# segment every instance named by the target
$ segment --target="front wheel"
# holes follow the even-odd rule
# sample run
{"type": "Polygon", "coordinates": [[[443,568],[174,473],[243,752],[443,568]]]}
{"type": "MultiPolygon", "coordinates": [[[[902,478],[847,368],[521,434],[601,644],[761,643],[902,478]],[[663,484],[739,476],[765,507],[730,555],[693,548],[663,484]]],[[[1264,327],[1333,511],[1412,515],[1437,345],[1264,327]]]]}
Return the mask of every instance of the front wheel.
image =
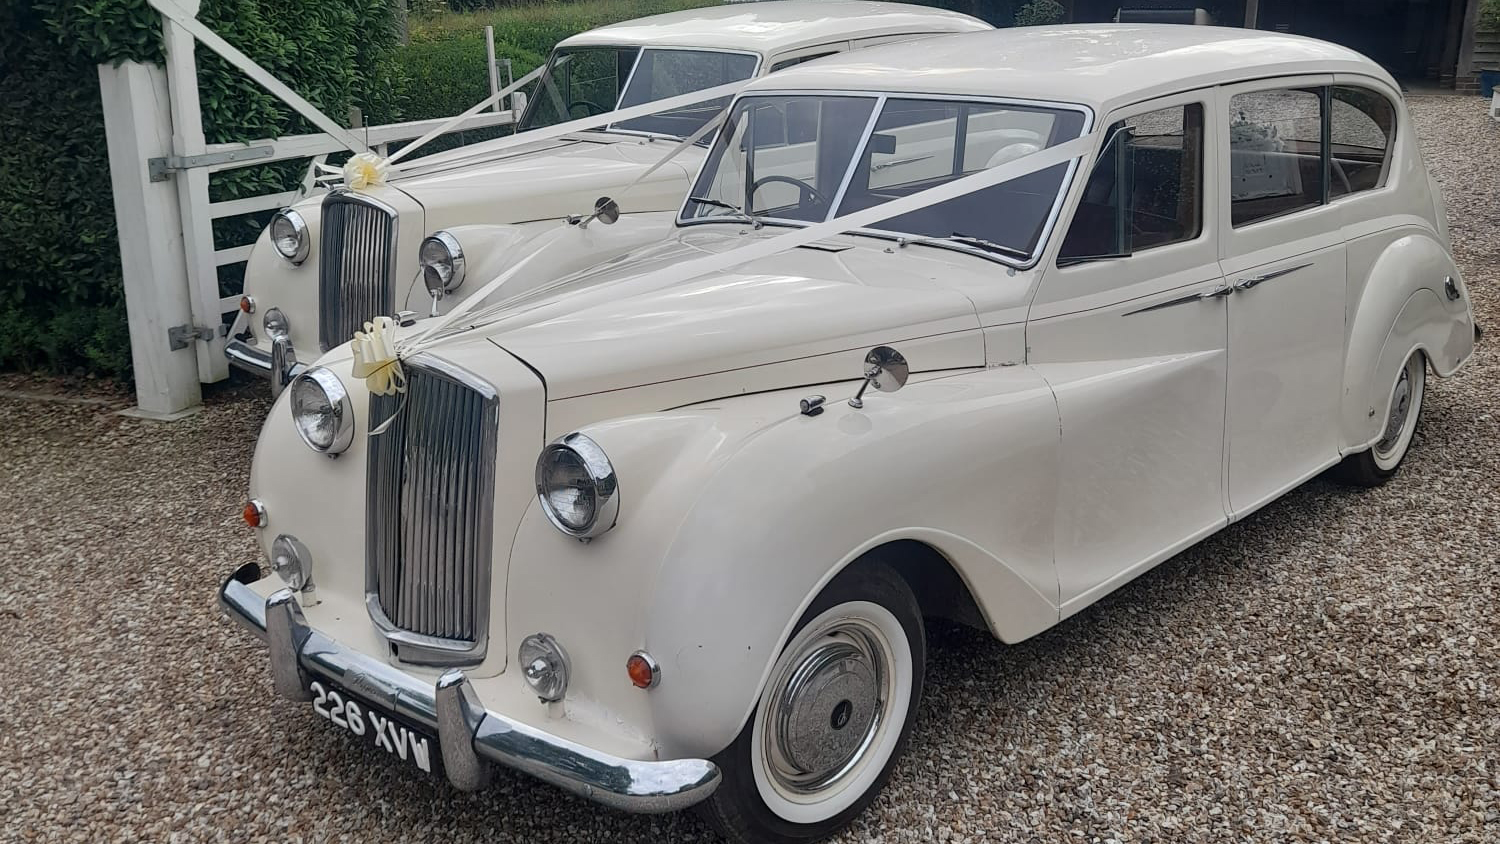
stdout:
{"type": "Polygon", "coordinates": [[[1392,386],[1388,414],[1380,439],[1365,451],[1347,456],[1338,467],[1337,475],[1341,480],[1357,486],[1372,487],[1383,484],[1394,475],[1409,450],[1418,422],[1424,396],[1426,369],[1423,352],[1415,351],[1406,361],[1392,386]]]}
{"type": "Polygon", "coordinates": [[[808,609],[772,670],[752,716],[732,745],[714,758],[724,775],[720,786],[702,808],[710,822],[733,842],[817,842],[849,823],[876,797],[904,748],[921,695],[925,660],[925,634],[919,606],[907,584],[889,567],[874,562],[858,564],[835,578],[808,609]]]}

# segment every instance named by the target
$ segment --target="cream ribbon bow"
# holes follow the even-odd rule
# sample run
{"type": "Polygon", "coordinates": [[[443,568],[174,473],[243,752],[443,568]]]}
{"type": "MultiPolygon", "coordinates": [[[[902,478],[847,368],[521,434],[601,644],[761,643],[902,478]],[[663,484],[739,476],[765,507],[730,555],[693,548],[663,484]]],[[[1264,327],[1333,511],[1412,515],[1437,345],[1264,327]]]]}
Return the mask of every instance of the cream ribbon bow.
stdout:
{"type": "Polygon", "coordinates": [[[396,351],[392,335],[395,322],[391,317],[379,316],[364,324],[364,330],[355,332],[352,342],[353,362],[352,373],[354,377],[363,379],[372,394],[391,395],[404,392],[406,388],[406,379],[396,351]]]}

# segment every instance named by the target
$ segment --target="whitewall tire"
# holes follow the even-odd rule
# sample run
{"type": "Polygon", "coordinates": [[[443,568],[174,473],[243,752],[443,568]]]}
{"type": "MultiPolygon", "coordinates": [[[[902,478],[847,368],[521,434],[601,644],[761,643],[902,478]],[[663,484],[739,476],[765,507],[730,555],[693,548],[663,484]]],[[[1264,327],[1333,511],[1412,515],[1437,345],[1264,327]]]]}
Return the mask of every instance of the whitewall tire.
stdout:
{"type": "Polygon", "coordinates": [[[734,743],[716,758],[725,779],[703,808],[710,821],[732,841],[805,842],[820,840],[848,823],[877,795],[904,747],[920,697],[925,656],[925,635],[918,603],[901,577],[884,564],[863,561],[835,578],[807,610],[774,665],[751,716],[734,743]]]}
{"type": "Polygon", "coordinates": [[[1386,415],[1379,439],[1367,450],[1347,456],[1338,468],[1338,477],[1346,482],[1360,486],[1372,487],[1382,484],[1395,474],[1409,450],[1416,431],[1425,394],[1426,360],[1422,351],[1414,351],[1392,380],[1389,390],[1386,415]]]}

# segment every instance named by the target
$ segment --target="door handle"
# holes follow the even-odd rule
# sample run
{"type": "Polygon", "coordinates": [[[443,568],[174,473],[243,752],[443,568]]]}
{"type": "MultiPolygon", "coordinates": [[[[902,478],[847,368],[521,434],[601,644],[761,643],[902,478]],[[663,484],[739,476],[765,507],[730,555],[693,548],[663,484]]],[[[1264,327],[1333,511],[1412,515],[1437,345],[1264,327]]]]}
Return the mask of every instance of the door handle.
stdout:
{"type": "Polygon", "coordinates": [[[1312,262],[1300,265],[1284,268],[1264,274],[1241,279],[1235,283],[1234,289],[1241,290],[1249,290],[1260,284],[1289,274],[1308,267],[1312,266],[1312,262]]]}
{"type": "Polygon", "coordinates": [[[1205,292],[1198,295],[1198,299],[1208,299],[1225,297],[1235,292],[1236,287],[1225,284],[1205,292]]]}

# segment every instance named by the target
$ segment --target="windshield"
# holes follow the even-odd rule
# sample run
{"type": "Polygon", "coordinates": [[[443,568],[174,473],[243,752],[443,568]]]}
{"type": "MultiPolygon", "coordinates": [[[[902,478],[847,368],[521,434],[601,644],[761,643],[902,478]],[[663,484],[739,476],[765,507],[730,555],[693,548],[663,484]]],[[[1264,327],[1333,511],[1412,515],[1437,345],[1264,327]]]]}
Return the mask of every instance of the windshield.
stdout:
{"type": "MultiPolygon", "coordinates": [[[[544,72],[531,90],[528,107],[519,127],[520,131],[545,127],[748,79],[755,73],[759,58],[752,54],[686,49],[591,47],[555,50],[544,72]]],[[[611,125],[611,129],[681,137],[692,135],[723,109],[729,98],[720,99],[611,125]]]]}
{"type": "MultiPolygon", "coordinates": [[[[741,222],[747,214],[769,222],[810,223],[866,209],[988,169],[1077,137],[1085,129],[1086,113],[1080,109],[1011,103],[846,95],[764,95],[740,98],[718,137],[683,212],[683,222],[704,222],[721,217],[741,222]]],[[[1064,163],[877,223],[865,230],[897,236],[932,238],[1016,260],[1034,256],[1054,215],[1070,165],[1064,163]]]]}

